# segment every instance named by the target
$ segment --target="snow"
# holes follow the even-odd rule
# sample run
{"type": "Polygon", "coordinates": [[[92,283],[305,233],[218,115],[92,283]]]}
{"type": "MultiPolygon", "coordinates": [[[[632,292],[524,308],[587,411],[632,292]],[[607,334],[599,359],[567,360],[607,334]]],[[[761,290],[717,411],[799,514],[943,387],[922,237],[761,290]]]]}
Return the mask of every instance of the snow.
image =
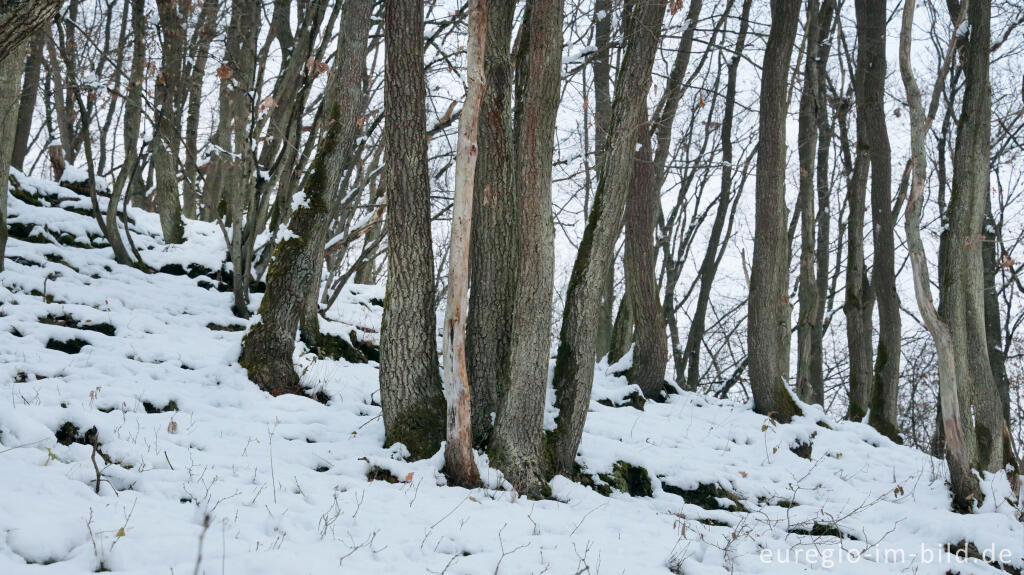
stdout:
{"type": "MultiPolygon", "coordinates": [[[[40,230],[32,242],[11,238],[0,286],[0,573],[86,573],[102,568],[118,573],[477,573],[782,574],[818,570],[833,573],[1002,573],[974,558],[958,562],[943,546],[965,540],[992,549],[1017,569],[1024,567],[1024,526],[1004,472],[983,477],[984,504],[970,517],[951,513],[944,462],[891,442],[866,425],[831,420],[820,408],[803,405],[804,415],[783,426],[752,412],[750,406],[684,392],[643,408],[610,407],[635,391],[619,375],[631,358],[595,369],[595,389],[578,461],[599,488],[620,460],[648,470],[653,495],[636,497],[614,490],[609,496],[560,476],[551,481],[553,500],[532,501],[516,496],[482,454],[477,457],[487,487],[471,490],[445,486],[441,452],[427,461],[405,462],[403,446],[384,448],[376,363],[350,364],[296,351],[296,367],[306,385],[330,397],[326,405],[304,396],[270,397],[251,384],[236,361],[247,322],[230,314],[231,295],[199,286],[208,278],[145,272],[116,264],[91,217],[82,212],[89,200],[57,185],[16,174],[19,184],[43,205],[35,206],[10,196],[11,220],[40,230]],[[83,434],[95,425],[102,455],[94,455],[102,477],[97,495],[92,446],[58,443],[55,432],[69,421],[83,434]],[[85,343],[77,354],[47,348],[76,338],[85,343]],[[398,482],[367,479],[372,467],[387,470],[398,482]],[[717,484],[706,500],[686,493],[717,484]],[[808,459],[790,450],[811,443],[808,459]],[[114,335],[86,329],[109,323],[114,335]],[[76,246],[56,244],[66,234],[76,246]]],[[[219,269],[224,254],[224,237],[214,224],[188,221],[184,245],[164,246],[156,216],[131,209],[132,236],[148,264],[219,269]]],[[[384,287],[349,285],[322,329],[377,343],[384,287]]]]}

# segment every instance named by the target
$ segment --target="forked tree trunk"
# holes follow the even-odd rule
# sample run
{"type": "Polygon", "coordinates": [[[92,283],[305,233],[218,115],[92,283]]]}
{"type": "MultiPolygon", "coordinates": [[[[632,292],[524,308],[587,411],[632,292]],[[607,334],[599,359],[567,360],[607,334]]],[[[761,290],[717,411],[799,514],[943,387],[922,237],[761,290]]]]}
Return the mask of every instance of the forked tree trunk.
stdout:
{"type": "Polygon", "coordinates": [[[905,224],[917,303],[923,319],[935,342],[938,360],[940,405],[945,444],[953,495],[952,506],[959,513],[971,513],[974,501],[981,497],[978,481],[971,469],[968,448],[961,424],[960,403],[958,397],[960,392],[957,364],[966,361],[962,355],[958,358],[949,326],[939,317],[932,300],[928,266],[920,231],[926,172],[926,136],[929,123],[926,119],[920,92],[910,63],[914,2],[908,2],[904,4],[900,41],[900,69],[910,108],[912,169],[912,182],[906,206],[905,224]]]}
{"type": "Polygon", "coordinates": [[[613,262],[614,245],[619,233],[629,185],[632,180],[637,128],[643,121],[654,58],[659,45],[666,4],[665,0],[638,0],[633,6],[626,35],[627,49],[617,80],[611,125],[597,192],[578,251],[569,282],[554,373],[555,404],[559,411],[556,421],[557,428],[551,438],[555,472],[572,476],[592,391],[597,330],[600,316],[601,286],[613,262]]]}
{"type": "Polygon", "coordinates": [[[983,229],[990,174],[991,87],[989,81],[989,63],[991,36],[991,0],[973,0],[967,4],[967,36],[959,35],[961,62],[965,75],[965,88],[953,159],[953,174],[947,220],[945,260],[941,265],[940,290],[942,301],[941,313],[950,330],[956,356],[967,360],[957,363],[957,379],[960,386],[960,414],[966,428],[973,420],[975,440],[972,462],[979,470],[998,471],[1008,464],[1015,464],[1013,454],[1007,450],[1008,432],[1003,420],[1001,402],[989,361],[985,323],[983,238],[983,229]]]}
{"type": "Polygon", "coordinates": [[[387,150],[383,185],[387,194],[388,275],[381,337],[380,385],[386,444],[403,443],[413,458],[426,458],[436,453],[445,434],[445,403],[441,387],[435,332],[433,255],[430,222],[430,192],[427,166],[426,87],[423,63],[424,0],[385,0],[384,28],[386,61],[384,84],[384,144],[387,150]]]}
{"type": "Polygon", "coordinates": [[[474,458],[470,391],[466,357],[466,316],[468,312],[470,240],[471,236],[474,182],[478,151],[477,144],[480,109],[485,88],[484,57],[487,29],[487,8],[485,0],[470,0],[468,17],[469,35],[466,52],[467,86],[465,100],[459,120],[451,237],[449,256],[448,290],[443,337],[443,380],[447,407],[446,428],[445,471],[451,484],[472,488],[480,486],[481,482],[474,458]]]}
{"type": "Polygon", "coordinates": [[[543,423],[551,343],[550,337],[554,270],[554,227],[551,210],[551,176],[556,114],[558,109],[561,65],[563,4],[557,0],[538,0],[528,3],[524,13],[523,32],[516,66],[515,153],[515,176],[519,191],[516,200],[518,254],[507,372],[502,380],[490,453],[494,463],[518,490],[532,497],[543,496],[547,491],[543,423]]]}
{"type": "Polygon", "coordinates": [[[267,274],[267,289],[259,309],[260,319],[244,338],[240,362],[247,370],[250,379],[262,389],[274,395],[303,392],[292,362],[297,328],[311,297],[315,308],[323,261],[323,250],[328,235],[331,217],[345,171],[351,163],[356,140],[361,133],[360,120],[365,111],[367,98],[361,86],[366,72],[365,57],[373,0],[346,0],[341,21],[341,32],[338,49],[325,92],[331,98],[325,105],[325,132],[303,186],[304,204],[296,209],[289,221],[289,238],[277,243],[267,274]]]}
{"type": "Polygon", "coordinates": [[[755,411],[784,422],[801,413],[786,385],[787,373],[783,370],[782,351],[785,347],[783,339],[789,337],[787,328],[790,305],[788,298],[788,237],[785,193],[787,84],[789,67],[800,9],[800,0],[771,0],[772,22],[764,57],[760,97],[760,117],[756,183],[755,241],[751,273],[747,336],[750,384],[753,392],[755,411]]]}

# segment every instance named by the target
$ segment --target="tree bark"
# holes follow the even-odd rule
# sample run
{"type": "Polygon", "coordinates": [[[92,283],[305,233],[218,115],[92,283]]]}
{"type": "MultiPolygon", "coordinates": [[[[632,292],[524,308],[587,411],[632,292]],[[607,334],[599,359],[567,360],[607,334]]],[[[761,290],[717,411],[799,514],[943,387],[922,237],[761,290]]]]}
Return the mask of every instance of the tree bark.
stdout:
{"type": "Polygon", "coordinates": [[[63,4],[63,0],[0,0],[0,60],[4,60],[18,48],[38,30],[50,22],[63,4]]]}
{"type": "Polygon", "coordinates": [[[5,248],[8,234],[7,227],[7,200],[9,184],[10,162],[14,145],[21,91],[21,81],[24,68],[25,46],[21,44],[8,51],[7,56],[0,61],[0,181],[0,229],[0,272],[4,269],[5,248]]]}
{"type": "Polygon", "coordinates": [[[953,174],[945,236],[944,260],[941,265],[940,289],[943,320],[949,325],[956,356],[967,359],[957,364],[957,379],[960,384],[960,414],[966,428],[973,421],[975,442],[971,461],[977,469],[996,471],[1014,462],[1014,455],[1005,448],[1008,444],[1008,430],[1003,421],[1002,404],[990,365],[985,326],[983,228],[989,185],[990,161],[991,89],[989,82],[989,60],[991,37],[991,0],[972,0],[967,6],[968,36],[960,35],[960,55],[965,77],[965,87],[953,158],[953,174]]]}
{"type": "Polygon", "coordinates": [[[785,197],[786,132],[787,84],[789,67],[800,9],[799,0],[771,0],[772,22],[764,57],[760,98],[759,140],[757,158],[755,230],[755,241],[751,273],[747,336],[750,383],[753,392],[755,411],[784,422],[801,413],[786,385],[788,375],[781,360],[784,339],[788,339],[788,251],[789,243],[785,197]]]}
{"type": "Polygon", "coordinates": [[[551,209],[551,176],[555,128],[560,93],[563,5],[557,0],[535,0],[527,4],[516,67],[516,103],[514,128],[516,196],[518,258],[509,344],[508,369],[500,386],[494,432],[490,451],[491,459],[518,490],[533,498],[547,493],[543,422],[551,343],[551,321],[554,274],[554,227],[551,209]]]}
{"type": "Polygon", "coordinates": [[[874,253],[872,271],[873,292],[878,305],[879,331],[870,401],[869,424],[895,441],[899,441],[897,412],[901,335],[900,307],[895,280],[894,216],[892,212],[891,182],[892,176],[890,146],[885,116],[886,42],[886,17],[885,0],[856,0],[858,47],[858,73],[862,76],[860,89],[857,93],[858,123],[863,119],[871,166],[872,233],[874,253]]]}
{"type": "Polygon", "coordinates": [[[386,444],[403,443],[413,458],[429,457],[437,451],[444,436],[445,403],[441,388],[435,332],[433,256],[431,238],[425,99],[427,95],[423,64],[424,0],[385,0],[385,115],[384,142],[387,152],[384,181],[388,204],[388,276],[381,339],[380,385],[386,444]]]}
{"type": "Polygon", "coordinates": [[[508,366],[510,330],[518,260],[516,245],[517,241],[511,110],[513,69],[510,48],[515,3],[511,0],[490,0],[488,4],[486,51],[484,58],[486,85],[480,115],[478,144],[479,152],[474,189],[472,236],[470,244],[470,277],[471,285],[467,331],[467,358],[471,396],[474,442],[481,446],[487,444],[496,412],[501,380],[508,366]]]}
{"type": "Polygon", "coordinates": [[[572,475],[592,390],[597,326],[599,322],[601,285],[613,262],[614,245],[619,233],[626,199],[633,172],[637,127],[643,123],[654,58],[659,45],[666,4],[665,0],[638,0],[633,7],[627,32],[627,49],[617,80],[611,124],[598,188],[570,278],[554,372],[555,404],[559,411],[556,421],[557,427],[551,439],[555,473],[572,475]]]}
{"type": "Polygon", "coordinates": [[[260,319],[244,338],[240,362],[247,370],[250,379],[262,389],[274,395],[303,392],[292,363],[296,333],[311,293],[315,307],[323,262],[323,253],[334,207],[337,203],[344,173],[352,163],[356,139],[361,133],[360,117],[365,113],[367,98],[362,87],[366,73],[365,56],[373,0],[346,0],[342,15],[339,45],[325,91],[331,97],[325,105],[325,132],[303,186],[304,203],[295,210],[288,223],[289,237],[277,243],[267,276],[267,288],[259,310],[260,319]]]}
{"type": "Polygon", "coordinates": [[[156,202],[165,243],[180,243],[184,241],[184,226],[177,182],[178,168],[178,154],[181,138],[181,92],[183,77],[182,73],[185,42],[185,22],[178,2],[174,0],[158,0],[157,7],[161,32],[161,66],[156,81],[155,97],[156,107],[152,156],[156,179],[156,202]]]}
{"type": "Polygon", "coordinates": [[[915,294],[922,317],[935,342],[938,360],[941,420],[953,494],[953,509],[961,513],[971,513],[974,501],[982,497],[977,478],[971,470],[969,452],[961,422],[959,391],[958,363],[965,363],[966,357],[958,355],[949,326],[938,314],[932,301],[928,267],[920,231],[926,172],[926,138],[929,122],[926,118],[919,89],[913,74],[910,59],[913,19],[915,4],[907,1],[904,5],[900,41],[900,70],[910,109],[912,182],[906,206],[905,226],[913,273],[915,294]]]}
{"type": "Polygon", "coordinates": [[[11,161],[11,165],[21,170],[28,151],[29,141],[39,89],[40,75],[46,39],[49,31],[44,29],[36,33],[29,44],[28,55],[25,63],[15,142],[11,161]]]}
{"type": "Polygon", "coordinates": [[[185,163],[183,169],[184,182],[183,205],[183,216],[194,219],[198,213],[197,209],[201,191],[199,179],[199,159],[198,134],[201,110],[201,99],[205,70],[209,57],[211,43],[217,31],[217,21],[220,7],[219,0],[205,0],[202,5],[202,9],[194,38],[189,47],[192,63],[189,67],[187,81],[183,89],[183,102],[187,100],[184,146],[185,163]]]}
{"type": "MultiPolygon", "coordinates": [[[[612,112],[611,76],[611,58],[612,12],[613,8],[611,0],[594,0],[595,38],[595,51],[592,62],[594,90],[595,163],[599,175],[602,168],[612,112]]],[[[612,351],[613,336],[614,276],[613,269],[603,279],[601,291],[601,314],[599,320],[595,355],[599,359],[612,351]]]]}
{"type": "Polygon", "coordinates": [[[638,128],[639,140],[635,154],[633,175],[625,212],[625,252],[624,256],[627,292],[633,317],[633,331],[634,351],[632,365],[628,372],[628,380],[639,387],[646,398],[659,399],[664,396],[664,378],[667,361],[667,348],[664,316],[661,309],[655,268],[657,255],[653,237],[660,206],[660,187],[656,184],[658,167],[653,161],[648,125],[644,121],[638,128]]]}
{"type": "Polygon", "coordinates": [[[478,150],[477,145],[480,110],[485,88],[484,56],[487,30],[487,8],[485,0],[470,0],[468,19],[469,35],[466,52],[467,86],[463,108],[459,119],[452,226],[449,256],[448,289],[443,338],[443,380],[447,406],[445,460],[445,471],[451,484],[472,488],[480,486],[481,482],[474,458],[470,388],[466,359],[466,315],[468,311],[470,242],[472,227],[473,192],[478,150]]]}
{"type": "MultiPolygon", "coordinates": [[[[718,255],[729,210],[733,183],[733,151],[732,132],[735,114],[738,69],[745,46],[752,0],[745,0],[741,8],[740,25],[733,54],[727,66],[727,77],[723,116],[721,127],[722,159],[719,199],[706,250],[698,272],[700,283],[697,300],[681,361],[676,367],[677,382],[686,390],[696,391],[700,376],[700,347],[704,336],[707,311],[710,304],[711,291],[720,261],[718,255]]],[[[676,311],[666,306],[664,311],[666,315],[676,311]]],[[[666,304],[674,305],[666,295],[666,304]]],[[[674,281],[667,284],[674,287],[674,281]]]]}

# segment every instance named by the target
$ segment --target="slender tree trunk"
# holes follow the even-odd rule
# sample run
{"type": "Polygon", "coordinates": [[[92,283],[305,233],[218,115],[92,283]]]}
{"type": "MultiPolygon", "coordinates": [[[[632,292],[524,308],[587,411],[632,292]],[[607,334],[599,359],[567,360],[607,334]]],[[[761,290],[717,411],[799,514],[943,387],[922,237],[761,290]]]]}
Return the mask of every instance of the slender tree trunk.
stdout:
{"type": "Polygon", "coordinates": [[[0,62],[0,181],[0,229],[0,272],[4,267],[4,261],[7,236],[7,200],[9,184],[10,160],[14,146],[21,91],[21,82],[25,57],[25,44],[13,47],[0,62]]]}
{"type": "MultiPolygon", "coordinates": [[[[704,336],[707,311],[710,303],[711,290],[718,268],[719,261],[718,254],[729,210],[733,181],[733,149],[732,134],[735,112],[738,69],[745,46],[752,0],[745,0],[741,8],[740,25],[733,54],[727,67],[726,91],[721,129],[722,161],[719,198],[707,248],[699,270],[700,286],[693,317],[682,356],[682,364],[675,367],[677,380],[687,390],[696,391],[700,376],[700,347],[704,336]]],[[[675,313],[666,306],[665,313],[675,313]]],[[[675,286],[674,280],[666,285],[675,286]]]]}
{"type": "Polygon", "coordinates": [[[953,509],[961,513],[971,513],[974,501],[982,496],[977,479],[971,470],[968,446],[961,423],[959,392],[958,363],[964,363],[966,358],[958,354],[948,324],[937,314],[932,298],[928,267],[920,231],[926,172],[926,137],[929,123],[926,119],[920,92],[912,71],[910,60],[914,7],[913,1],[904,4],[900,41],[900,69],[910,108],[912,161],[912,182],[906,206],[905,226],[913,273],[915,294],[922,317],[935,342],[938,359],[941,418],[953,495],[953,509]]]}
{"type": "Polygon", "coordinates": [[[627,49],[617,80],[611,124],[598,188],[570,277],[554,373],[555,403],[559,411],[556,421],[557,428],[552,437],[555,474],[572,475],[592,390],[597,327],[599,322],[601,285],[613,262],[614,246],[620,230],[624,206],[633,174],[637,127],[643,123],[654,58],[659,44],[666,4],[665,0],[638,0],[633,7],[627,32],[627,49]]]}
{"type": "Polygon", "coordinates": [[[661,309],[655,268],[657,255],[653,237],[660,206],[659,188],[656,183],[657,167],[653,162],[648,126],[645,121],[636,130],[640,137],[635,154],[633,175],[625,212],[625,252],[624,256],[627,290],[633,317],[634,352],[632,365],[628,373],[630,383],[638,385],[646,398],[659,399],[664,395],[664,378],[667,361],[667,348],[664,316],[661,309]]]}
{"type": "Polygon", "coordinates": [[[431,240],[425,104],[426,86],[423,65],[424,6],[422,0],[385,0],[385,39],[386,61],[384,93],[385,101],[384,143],[387,151],[384,182],[388,203],[388,277],[381,337],[380,385],[386,444],[403,443],[414,458],[429,457],[437,451],[444,436],[445,403],[441,388],[435,332],[433,255],[431,240]]]}
{"type": "Polygon", "coordinates": [[[507,371],[500,387],[494,433],[489,452],[494,463],[518,490],[533,498],[547,493],[543,422],[551,343],[551,321],[554,274],[554,227],[551,210],[551,176],[556,114],[558,109],[561,67],[563,4],[557,0],[536,0],[527,4],[516,67],[516,106],[514,118],[515,177],[519,191],[516,200],[518,254],[507,371]]]}
{"type": "Polygon", "coordinates": [[[819,299],[816,276],[815,202],[814,183],[816,174],[815,167],[818,140],[819,88],[819,74],[822,70],[819,64],[822,33],[818,0],[808,0],[806,7],[807,18],[806,35],[806,55],[799,110],[798,139],[799,171],[799,193],[797,203],[800,221],[799,299],[797,369],[796,391],[801,400],[807,403],[823,404],[823,390],[814,379],[812,361],[812,345],[817,322],[819,317],[818,309],[824,302],[819,299]]]}
{"type": "Polygon", "coordinates": [[[185,41],[185,22],[178,2],[173,0],[158,0],[157,7],[162,35],[160,72],[156,80],[156,112],[152,153],[156,177],[156,202],[165,243],[180,243],[184,241],[184,227],[177,183],[178,167],[178,152],[180,148],[181,132],[180,94],[183,79],[182,75],[185,41]]]}
{"type": "MultiPolygon", "coordinates": [[[[595,38],[595,51],[592,62],[594,90],[595,163],[599,174],[603,163],[612,111],[611,83],[610,79],[611,67],[612,0],[594,0],[595,38]]],[[[614,271],[610,271],[603,280],[601,291],[601,311],[596,344],[596,357],[599,359],[612,351],[613,333],[614,271]]]]}
{"type": "Polygon", "coordinates": [[[449,252],[448,292],[443,335],[443,381],[447,406],[445,460],[445,471],[451,484],[472,488],[482,485],[474,459],[470,387],[466,359],[466,316],[468,312],[470,241],[472,228],[473,192],[478,151],[477,143],[480,112],[485,86],[484,56],[487,31],[487,8],[485,0],[470,0],[468,18],[469,36],[467,44],[467,86],[463,108],[459,119],[451,241],[449,252]]]}
{"type": "Polygon", "coordinates": [[[517,264],[515,188],[513,178],[512,118],[511,113],[513,71],[510,48],[515,3],[511,0],[489,0],[487,8],[487,34],[484,67],[486,82],[479,122],[479,153],[474,188],[472,236],[470,244],[470,277],[471,285],[467,331],[467,356],[472,408],[474,442],[478,445],[486,445],[496,412],[501,380],[508,366],[509,343],[517,264]]]}
{"type": "Polygon", "coordinates": [[[345,171],[351,165],[356,141],[361,132],[360,119],[365,112],[367,99],[362,86],[366,72],[365,57],[373,0],[346,0],[341,18],[341,36],[325,93],[332,97],[325,105],[325,132],[303,187],[304,204],[297,208],[290,218],[288,237],[276,245],[267,276],[267,289],[259,309],[260,319],[245,336],[240,363],[247,368],[249,378],[262,389],[274,395],[303,392],[292,362],[297,328],[311,297],[315,309],[323,261],[323,252],[329,229],[331,217],[345,171]]]}
{"type": "MultiPolygon", "coordinates": [[[[856,154],[852,162],[852,172],[848,180],[848,201],[850,213],[848,219],[848,251],[844,311],[847,321],[847,339],[850,352],[848,420],[860,421],[867,413],[870,396],[872,373],[872,321],[873,301],[870,284],[867,277],[864,252],[864,216],[866,208],[867,178],[870,166],[870,160],[867,150],[864,122],[858,117],[856,154]]],[[[849,142],[844,119],[841,125],[843,142],[849,142]]],[[[843,145],[844,153],[849,154],[849,145],[843,145]]],[[[855,83],[859,83],[859,73],[855,83]]],[[[851,163],[847,156],[847,164],[851,163]]]]}
{"type": "Polygon", "coordinates": [[[210,47],[217,30],[217,17],[219,13],[219,0],[204,0],[195,37],[189,48],[193,55],[193,62],[190,66],[186,85],[183,90],[185,94],[182,100],[187,100],[186,120],[184,144],[185,161],[183,169],[184,183],[183,206],[183,216],[194,219],[198,213],[197,209],[200,195],[198,134],[201,111],[201,98],[206,65],[209,57],[210,47]]]}
{"type": "Polygon", "coordinates": [[[894,216],[891,210],[892,201],[891,188],[892,171],[890,146],[885,116],[886,42],[886,0],[857,0],[858,70],[862,76],[861,87],[857,94],[858,124],[863,119],[871,166],[872,233],[874,253],[872,272],[873,292],[878,304],[879,322],[879,338],[875,356],[874,374],[870,398],[870,424],[895,441],[899,441],[897,410],[900,355],[901,314],[895,280],[894,216]]]}
{"type": "Polygon", "coordinates": [[[14,147],[11,161],[11,165],[21,170],[28,151],[28,147],[39,90],[40,75],[46,39],[50,31],[44,29],[34,35],[29,45],[28,54],[25,64],[22,89],[14,147]]]}
{"type": "Polygon", "coordinates": [[[992,377],[997,387],[1002,404],[1004,420],[1009,427],[1011,422],[1009,396],[1009,381],[1006,373],[1000,308],[995,278],[1001,264],[996,257],[996,226],[991,210],[991,199],[987,196],[985,221],[983,227],[984,238],[982,246],[982,254],[984,263],[985,309],[986,336],[992,377]]]}
{"type": "Polygon", "coordinates": [[[755,241],[751,273],[747,337],[750,383],[754,395],[755,411],[784,422],[801,413],[786,385],[787,375],[780,360],[784,346],[783,338],[789,339],[788,326],[788,248],[789,244],[785,198],[786,132],[786,92],[789,67],[800,9],[799,0],[772,0],[772,22],[764,57],[760,98],[760,118],[756,184],[755,241]]]}

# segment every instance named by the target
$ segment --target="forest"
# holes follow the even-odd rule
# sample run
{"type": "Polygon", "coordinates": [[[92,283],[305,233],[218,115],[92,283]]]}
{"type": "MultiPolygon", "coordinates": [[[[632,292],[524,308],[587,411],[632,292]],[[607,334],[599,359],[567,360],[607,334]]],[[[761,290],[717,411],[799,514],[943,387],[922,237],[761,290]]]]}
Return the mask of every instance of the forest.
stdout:
{"type": "Polygon", "coordinates": [[[487,573],[793,573],[814,568],[843,573],[1020,573],[1024,566],[1024,329],[1024,4],[1019,0],[77,0],[0,0],[0,174],[0,373],[0,572],[487,573]]]}

